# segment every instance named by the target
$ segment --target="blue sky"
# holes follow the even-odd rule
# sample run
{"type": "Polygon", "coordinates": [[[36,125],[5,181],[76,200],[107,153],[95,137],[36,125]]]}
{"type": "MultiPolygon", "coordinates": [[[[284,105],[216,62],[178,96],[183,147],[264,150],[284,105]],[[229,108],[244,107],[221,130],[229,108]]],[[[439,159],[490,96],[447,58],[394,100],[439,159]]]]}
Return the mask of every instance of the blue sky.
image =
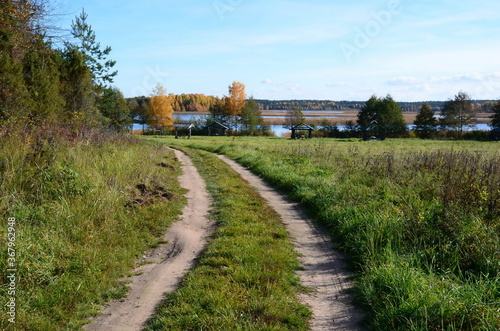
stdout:
{"type": "Polygon", "coordinates": [[[191,0],[178,1],[162,0],[56,0],[58,4],[57,11],[64,14],[60,24],[68,29],[73,18],[84,8],[102,46],[112,46],[111,58],[117,61],[118,74],[114,83],[128,97],[150,94],[156,83],[161,83],[171,93],[199,93],[221,96],[228,93],[227,87],[235,80],[246,84],[247,94],[259,99],[299,99],[366,100],[373,94],[380,96],[390,94],[398,101],[447,100],[462,90],[467,92],[475,99],[500,99],[500,1],[488,0],[463,1],[439,0],[372,0],[358,1],[316,0],[303,1],[265,0],[191,0]]]}

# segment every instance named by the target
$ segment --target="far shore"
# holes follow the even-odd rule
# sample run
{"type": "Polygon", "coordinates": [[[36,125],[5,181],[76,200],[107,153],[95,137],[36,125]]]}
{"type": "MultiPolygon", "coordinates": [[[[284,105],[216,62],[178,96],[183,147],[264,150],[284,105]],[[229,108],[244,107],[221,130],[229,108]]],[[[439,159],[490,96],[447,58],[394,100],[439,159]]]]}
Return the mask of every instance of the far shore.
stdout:
{"type": "MultiPolygon", "coordinates": [[[[345,125],[348,121],[352,121],[356,122],[357,118],[358,110],[322,111],[305,110],[305,123],[319,125],[326,119],[329,124],[345,125]]],[[[476,113],[476,124],[486,124],[490,123],[490,113],[476,113]]],[[[287,111],[285,110],[262,110],[262,116],[287,116],[287,111]]],[[[283,118],[264,118],[265,124],[274,125],[282,125],[286,124],[286,120],[283,118]]],[[[407,124],[413,124],[416,118],[417,112],[403,112],[403,115],[407,124]]],[[[175,112],[174,115],[190,114],[197,115],[210,115],[210,112],[175,112]]]]}

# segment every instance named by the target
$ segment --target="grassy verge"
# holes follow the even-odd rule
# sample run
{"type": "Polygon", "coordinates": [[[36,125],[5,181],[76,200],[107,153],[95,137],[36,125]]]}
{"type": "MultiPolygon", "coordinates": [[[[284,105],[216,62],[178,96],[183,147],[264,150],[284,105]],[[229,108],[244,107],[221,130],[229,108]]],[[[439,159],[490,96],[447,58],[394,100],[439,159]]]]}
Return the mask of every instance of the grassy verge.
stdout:
{"type": "Polygon", "coordinates": [[[326,224],[350,254],[357,276],[356,286],[361,300],[369,314],[371,328],[377,330],[500,330],[500,146],[498,142],[485,143],[408,140],[390,140],[383,142],[370,142],[331,140],[293,141],[284,139],[218,138],[197,137],[191,140],[175,140],[174,144],[182,144],[226,154],[235,159],[309,207],[319,221],[326,224]]]}
{"type": "Polygon", "coordinates": [[[215,156],[207,152],[185,149],[201,173],[214,200],[212,216],[218,223],[218,229],[195,269],[190,271],[180,288],[168,296],[157,315],[150,323],[147,330],[307,330],[310,312],[298,301],[297,296],[300,286],[295,272],[299,266],[287,233],[277,214],[263,202],[262,198],[232,170],[215,156]]]}
{"type": "Polygon", "coordinates": [[[99,134],[83,139],[70,139],[58,136],[57,132],[40,132],[36,133],[0,137],[0,209],[1,227],[0,269],[2,273],[2,286],[0,292],[2,305],[10,299],[6,278],[7,266],[7,218],[16,218],[16,291],[15,296],[16,308],[15,325],[9,322],[3,308],[0,319],[0,330],[75,330],[80,328],[84,318],[95,313],[104,301],[124,295],[127,286],[119,280],[133,267],[137,257],[149,247],[155,245],[170,223],[178,217],[184,204],[183,191],[178,185],[177,180],[180,170],[172,152],[159,147],[119,137],[104,137],[99,134]],[[161,166],[161,163],[174,165],[176,169],[161,166]]]}

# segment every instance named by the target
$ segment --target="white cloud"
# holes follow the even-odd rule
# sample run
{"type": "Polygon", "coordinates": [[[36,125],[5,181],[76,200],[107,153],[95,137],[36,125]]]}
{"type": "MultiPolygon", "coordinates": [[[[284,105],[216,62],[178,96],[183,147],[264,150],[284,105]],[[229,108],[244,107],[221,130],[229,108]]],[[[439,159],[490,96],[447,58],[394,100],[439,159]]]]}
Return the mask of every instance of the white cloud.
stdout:
{"type": "Polygon", "coordinates": [[[406,76],[402,77],[398,77],[393,79],[388,80],[386,83],[389,85],[402,86],[420,84],[421,82],[421,80],[417,78],[410,76],[406,76]]]}

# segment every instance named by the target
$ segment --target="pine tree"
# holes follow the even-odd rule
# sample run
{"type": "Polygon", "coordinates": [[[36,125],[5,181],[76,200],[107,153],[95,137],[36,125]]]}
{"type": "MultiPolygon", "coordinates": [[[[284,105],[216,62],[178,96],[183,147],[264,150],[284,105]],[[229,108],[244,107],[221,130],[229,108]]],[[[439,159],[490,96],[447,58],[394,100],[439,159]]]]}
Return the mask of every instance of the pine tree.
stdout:
{"type": "Polygon", "coordinates": [[[42,119],[47,120],[55,120],[60,114],[65,104],[65,102],[59,91],[59,84],[60,82],[58,60],[55,51],[47,49],[37,51],[33,50],[27,53],[24,60],[24,71],[25,83],[31,98],[34,102],[31,113],[31,117],[36,118],[38,121],[42,119]]]}
{"type": "Polygon", "coordinates": [[[117,75],[117,71],[111,71],[117,61],[109,60],[107,58],[111,51],[111,47],[107,46],[102,50],[99,42],[97,42],[95,33],[87,21],[88,15],[83,9],[82,13],[76,17],[71,26],[71,32],[74,38],[78,39],[78,43],[74,45],[67,42],[67,48],[75,47],[84,55],[84,59],[91,72],[93,81],[99,92],[109,83],[113,83],[113,78],[117,75]]]}
{"type": "Polygon", "coordinates": [[[92,82],[92,76],[88,67],[86,66],[83,54],[75,48],[69,48],[63,53],[62,82],[62,94],[66,102],[65,107],[66,117],[73,125],[80,126],[78,125],[94,126],[98,125],[101,120],[100,115],[95,105],[94,86],[92,82]]]}
{"type": "Polygon", "coordinates": [[[434,113],[432,109],[428,103],[424,103],[421,107],[418,113],[414,122],[416,135],[422,138],[427,138],[431,137],[433,133],[437,130],[437,121],[435,117],[434,118],[434,113]]]}

